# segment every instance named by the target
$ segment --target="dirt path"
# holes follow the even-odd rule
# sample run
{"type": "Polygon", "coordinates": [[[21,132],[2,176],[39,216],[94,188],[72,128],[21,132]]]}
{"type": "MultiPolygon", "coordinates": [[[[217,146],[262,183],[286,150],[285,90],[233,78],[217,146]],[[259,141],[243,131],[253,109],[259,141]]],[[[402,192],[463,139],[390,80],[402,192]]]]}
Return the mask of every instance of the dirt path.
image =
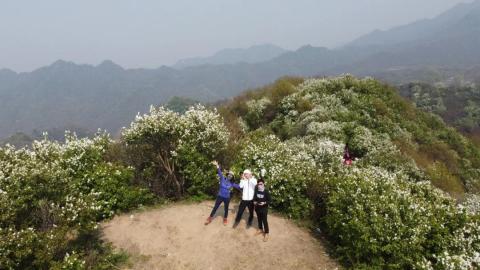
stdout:
{"type": "MultiPolygon", "coordinates": [[[[117,216],[111,221],[103,225],[104,239],[110,242],[116,247],[124,250],[132,256],[131,264],[124,269],[167,269],[171,270],[184,269],[293,269],[335,269],[339,266],[326,255],[323,246],[305,230],[298,227],[290,221],[274,215],[269,215],[270,233],[270,238],[268,242],[262,242],[262,236],[255,236],[257,222],[251,229],[247,229],[244,219],[237,228],[233,230],[231,221],[235,215],[238,204],[232,201],[229,216],[229,225],[223,226],[222,219],[223,207],[218,208],[216,217],[208,227],[203,224],[211,210],[214,202],[205,202],[197,204],[177,204],[160,209],[156,209],[130,215],[117,216]]],[[[248,214],[248,210],[244,214],[245,219],[248,214]]]]}

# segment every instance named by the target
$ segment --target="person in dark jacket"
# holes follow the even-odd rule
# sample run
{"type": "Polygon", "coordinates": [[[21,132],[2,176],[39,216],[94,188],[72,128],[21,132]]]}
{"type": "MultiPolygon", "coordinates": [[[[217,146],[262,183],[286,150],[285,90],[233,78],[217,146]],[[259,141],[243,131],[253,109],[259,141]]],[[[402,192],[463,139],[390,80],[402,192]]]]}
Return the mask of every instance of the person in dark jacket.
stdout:
{"type": "Polygon", "coordinates": [[[268,213],[268,207],[271,201],[271,197],[269,191],[265,187],[265,183],[262,177],[261,179],[258,180],[257,187],[255,190],[254,197],[255,211],[257,215],[258,221],[258,227],[259,229],[256,234],[263,234],[265,243],[268,240],[269,236],[269,229],[267,217],[268,213]]]}
{"type": "Polygon", "coordinates": [[[210,215],[206,220],[205,225],[207,225],[211,223],[216,212],[223,201],[224,205],[224,217],[223,221],[224,225],[228,225],[228,208],[230,200],[230,193],[232,188],[240,189],[239,185],[233,182],[234,174],[230,170],[227,174],[227,177],[224,176],[220,167],[217,161],[211,162],[216,166],[219,179],[219,185],[220,185],[216,200],[213,208],[210,215]]]}

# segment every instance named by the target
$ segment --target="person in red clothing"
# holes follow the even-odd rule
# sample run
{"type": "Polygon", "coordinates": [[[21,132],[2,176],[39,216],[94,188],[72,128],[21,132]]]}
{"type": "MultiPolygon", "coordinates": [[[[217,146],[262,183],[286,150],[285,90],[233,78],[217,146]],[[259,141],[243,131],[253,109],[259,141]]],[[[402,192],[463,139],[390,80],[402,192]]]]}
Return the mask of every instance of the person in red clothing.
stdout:
{"type": "Polygon", "coordinates": [[[343,155],[344,162],[342,162],[346,165],[352,165],[353,158],[349,150],[348,142],[345,146],[344,151],[344,157],[343,155]]]}

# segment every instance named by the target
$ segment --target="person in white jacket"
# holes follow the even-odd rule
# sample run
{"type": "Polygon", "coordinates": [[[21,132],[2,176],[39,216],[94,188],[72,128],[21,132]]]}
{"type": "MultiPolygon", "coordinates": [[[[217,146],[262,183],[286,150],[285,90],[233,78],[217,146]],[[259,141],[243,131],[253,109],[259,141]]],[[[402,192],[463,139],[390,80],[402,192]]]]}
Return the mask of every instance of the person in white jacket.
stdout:
{"type": "Polygon", "coordinates": [[[257,179],[253,176],[251,171],[247,169],[243,173],[242,178],[239,185],[242,190],[242,200],[239,206],[234,225],[234,229],[237,226],[241,219],[244,211],[247,206],[249,211],[249,216],[247,226],[249,227],[252,225],[254,209],[253,199],[255,191],[255,188],[257,184],[257,179]]]}

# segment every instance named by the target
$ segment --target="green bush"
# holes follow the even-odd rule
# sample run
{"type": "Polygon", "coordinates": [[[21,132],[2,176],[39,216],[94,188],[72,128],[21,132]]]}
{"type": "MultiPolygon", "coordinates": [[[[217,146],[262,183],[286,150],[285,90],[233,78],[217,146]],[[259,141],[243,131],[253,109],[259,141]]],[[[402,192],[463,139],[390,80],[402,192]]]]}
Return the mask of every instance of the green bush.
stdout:
{"type": "MultiPolygon", "coordinates": [[[[250,168],[258,173],[262,167],[267,169],[266,183],[272,194],[272,206],[294,218],[305,218],[310,216],[317,225],[322,227],[334,247],[335,252],[347,267],[358,269],[474,269],[480,266],[480,229],[476,210],[477,200],[469,198],[466,209],[431,184],[453,194],[463,193],[462,183],[466,183],[466,191],[474,192],[480,176],[478,166],[479,149],[461,135],[445,125],[439,117],[418,110],[403,100],[390,88],[372,79],[359,79],[349,76],[336,78],[307,80],[278,102],[278,108],[269,108],[277,112],[276,116],[250,126],[250,130],[239,141],[235,165],[237,169],[250,168]],[[343,147],[347,142],[356,159],[351,167],[342,165],[343,147]]],[[[257,100],[263,99],[262,92],[249,94],[257,100]]]]}
{"type": "MultiPolygon", "coordinates": [[[[99,242],[98,237],[91,237],[89,241],[79,241],[97,230],[98,222],[113,215],[116,211],[124,211],[151,202],[153,197],[147,190],[132,185],[132,169],[105,162],[103,156],[111,140],[105,135],[100,135],[90,139],[78,139],[73,135],[67,133],[65,144],[47,140],[35,141],[30,149],[19,149],[9,146],[0,149],[0,232],[0,264],[2,269],[74,269],[93,268],[102,261],[100,257],[92,261],[85,260],[88,253],[95,252],[88,247],[94,242],[99,242]]],[[[98,246],[98,251],[103,248],[98,246]]]]}
{"type": "Polygon", "coordinates": [[[240,172],[244,169],[251,169],[258,176],[261,169],[266,169],[267,172],[265,178],[267,188],[270,190],[272,197],[272,206],[290,216],[295,218],[306,217],[311,210],[311,203],[305,195],[307,186],[310,181],[314,167],[311,166],[312,162],[308,161],[309,157],[302,152],[296,152],[292,150],[296,147],[302,147],[301,142],[289,141],[291,142],[281,142],[275,135],[267,135],[260,131],[247,138],[243,141],[235,163],[233,167],[235,170],[240,172]]]}
{"type": "Polygon", "coordinates": [[[212,187],[215,182],[214,170],[210,164],[211,160],[219,157],[227,147],[229,134],[219,114],[214,110],[209,110],[199,104],[197,107],[192,107],[182,115],[162,107],[157,108],[152,107],[149,114],[139,115],[129,128],[123,130],[123,139],[129,151],[138,154],[132,163],[135,167],[139,181],[150,185],[152,191],[159,196],[178,199],[190,195],[201,196],[212,192],[212,187]]]}
{"type": "MultiPolygon", "coordinates": [[[[371,168],[365,169],[325,179],[319,184],[327,186],[326,193],[321,195],[326,199],[325,205],[326,211],[323,222],[330,237],[337,246],[336,251],[341,257],[345,261],[353,267],[368,267],[383,269],[406,269],[414,267],[423,268],[423,263],[428,261],[434,269],[450,269],[442,267],[436,258],[441,254],[448,253],[449,261],[457,256],[465,256],[465,263],[469,265],[475,261],[475,250],[469,250],[464,254],[454,246],[457,231],[468,231],[467,223],[473,221],[464,212],[456,208],[454,201],[436,191],[427,183],[411,183],[400,175],[390,174],[379,169],[371,168]]],[[[475,247],[478,251],[479,241],[472,238],[475,247]]]]}
{"type": "Polygon", "coordinates": [[[218,187],[218,177],[214,168],[211,164],[211,159],[189,147],[184,147],[179,150],[177,157],[178,163],[180,167],[180,173],[185,180],[185,187],[187,194],[201,198],[207,198],[213,194],[218,187]]]}

